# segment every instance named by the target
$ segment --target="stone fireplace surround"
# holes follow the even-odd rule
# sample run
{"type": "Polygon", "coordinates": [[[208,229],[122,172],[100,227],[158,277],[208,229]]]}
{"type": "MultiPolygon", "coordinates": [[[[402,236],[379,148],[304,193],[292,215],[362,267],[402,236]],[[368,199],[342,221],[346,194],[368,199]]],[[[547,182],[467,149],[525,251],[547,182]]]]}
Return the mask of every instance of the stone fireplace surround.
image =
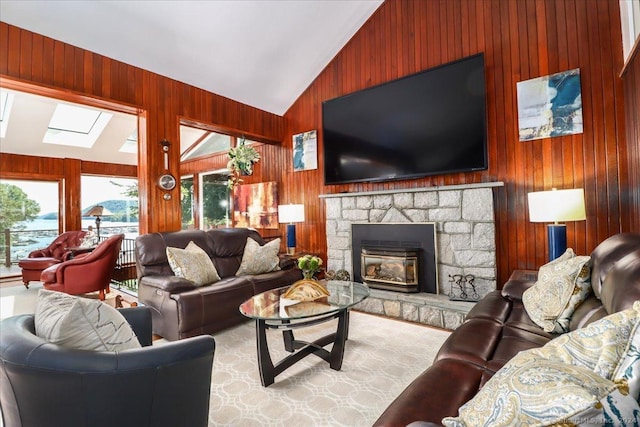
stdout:
{"type": "Polygon", "coordinates": [[[372,289],[370,297],[356,308],[363,311],[449,329],[454,329],[459,326],[474,303],[449,300],[450,274],[473,274],[480,298],[496,288],[496,263],[493,188],[504,186],[502,182],[483,183],[352,193],[324,194],[319,197],[325,200],[327,244],[327,270],[346,269],[354,278],[352,264],[351,229],[353,223],[409,223],[432,222],[436,224],[436,255],[438,294],[420,292],[407,294],[391,291],[372,289]]]}

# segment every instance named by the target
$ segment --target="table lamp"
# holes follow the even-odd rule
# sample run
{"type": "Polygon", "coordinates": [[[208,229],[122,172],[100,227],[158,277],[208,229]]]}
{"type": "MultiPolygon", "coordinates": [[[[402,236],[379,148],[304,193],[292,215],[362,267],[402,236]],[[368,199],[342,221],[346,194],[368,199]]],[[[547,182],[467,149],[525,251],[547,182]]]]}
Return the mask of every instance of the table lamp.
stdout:
{"type": "Polygon", "coordinates": [[[280,223],[287,223],[287,253],[292,256],[295,252],[296,240],[295,226],[295,222],[304,222],[304,204],[289,204],[287,205],[278,205],[278,217],[280,223]]]}
{"type": "Polygon", "coordinates": [[[100,230],[101,216],[110,216],[114,214],[103,206],[99,205],[94,205],[89,211],[85,213],[85,216],[95,216],[96,218],[95,222],[96,224],[97,237],[99,242],[100,236],[100,230]]]}
{"type": "Polygon", "coordinates": [[[531,222],[552,222],[547,227],[549,250],[549,262],[565,253],[567,244],[566,225],[558,222],[586,220],[584,197],[584,191],[582,188],[576,189],[558,190],[554,188],[550,191],[546,191],[532,192],[528,194],[529,214],[531,222]]]}

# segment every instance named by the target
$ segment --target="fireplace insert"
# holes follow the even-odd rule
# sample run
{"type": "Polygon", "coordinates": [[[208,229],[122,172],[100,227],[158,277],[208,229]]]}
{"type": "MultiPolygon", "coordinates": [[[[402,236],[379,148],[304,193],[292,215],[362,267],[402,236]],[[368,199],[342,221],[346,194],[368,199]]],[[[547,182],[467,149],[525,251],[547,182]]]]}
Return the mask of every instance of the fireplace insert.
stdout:
{"type": "Polygon", "coordinates": [[[361,250],[361,276],[363,281],[368,285],[373,288],[392,290],[403,292],[418,292],[419,256],[420,248],[388,248],[374,247],[376,248],[363,247],[361,250]]]}

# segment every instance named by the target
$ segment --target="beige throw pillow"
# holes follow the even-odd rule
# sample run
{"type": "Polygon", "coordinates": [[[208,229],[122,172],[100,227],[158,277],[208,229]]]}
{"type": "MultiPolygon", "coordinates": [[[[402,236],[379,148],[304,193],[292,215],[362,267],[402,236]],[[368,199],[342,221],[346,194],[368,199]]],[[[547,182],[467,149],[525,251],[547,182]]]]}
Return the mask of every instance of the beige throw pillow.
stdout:
{"type": "Polygon", "coordinates": [[[280,238],[275,239],[262,246],[253,239],[249,237],[246,243],[241,264],[235,276],[259,274],[280,270],[278,253],[280,246],[280,238]]]}
{"type": "Polygon", "coordinates": [[[530,318],[547,332],[558,333],[567,332],[569,322],[577,306],[583,302],[591,290],[590,277],[590,256],[575,256],[572,249],[568,249],[562,256],[540,267],[538,275],[538,279],[534,285],[523,293],[522,301],[525,309],[530,318]]]}
{"type": "Polygon", "coordinates": [[[100,301],[69,295],[61,292],[39,289],[34,321],[37,336],[49,342],[63,347],[82,350],[99,351],[120,351],[130,349],[140,348],[141,346],[135,334],[126,320],[116,309],[100,301]]]}
{"type": "Polygon", "coordinates": [[[201,286],[210,284],[219,281],[220,277],[212,261],[207,253],[191,240],[185,249],[171,247],[167,247],[166,251],[169,264],[172,270],[177,277],[181,277],[191,281],[197,286],[201,286]]]}

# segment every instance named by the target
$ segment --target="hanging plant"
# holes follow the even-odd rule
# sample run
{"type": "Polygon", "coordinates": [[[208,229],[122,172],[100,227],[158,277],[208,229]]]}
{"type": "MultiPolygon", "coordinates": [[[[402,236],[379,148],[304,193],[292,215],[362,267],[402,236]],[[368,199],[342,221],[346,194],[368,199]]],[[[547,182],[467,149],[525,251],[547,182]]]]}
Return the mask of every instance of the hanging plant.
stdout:
{"type": "Polygon", "coordinates": [[[241,176],[248,176],[253,174],[253,165],[260,160],[260,155],[253,146],[245,145],[245,139],[243,136],[236,148],[231,148],[228,153],[229,159],[227,166],[230,172],[230,176],[228,182],[229,189],[233,189],[237,185],[243,182],[241,176]]]}

